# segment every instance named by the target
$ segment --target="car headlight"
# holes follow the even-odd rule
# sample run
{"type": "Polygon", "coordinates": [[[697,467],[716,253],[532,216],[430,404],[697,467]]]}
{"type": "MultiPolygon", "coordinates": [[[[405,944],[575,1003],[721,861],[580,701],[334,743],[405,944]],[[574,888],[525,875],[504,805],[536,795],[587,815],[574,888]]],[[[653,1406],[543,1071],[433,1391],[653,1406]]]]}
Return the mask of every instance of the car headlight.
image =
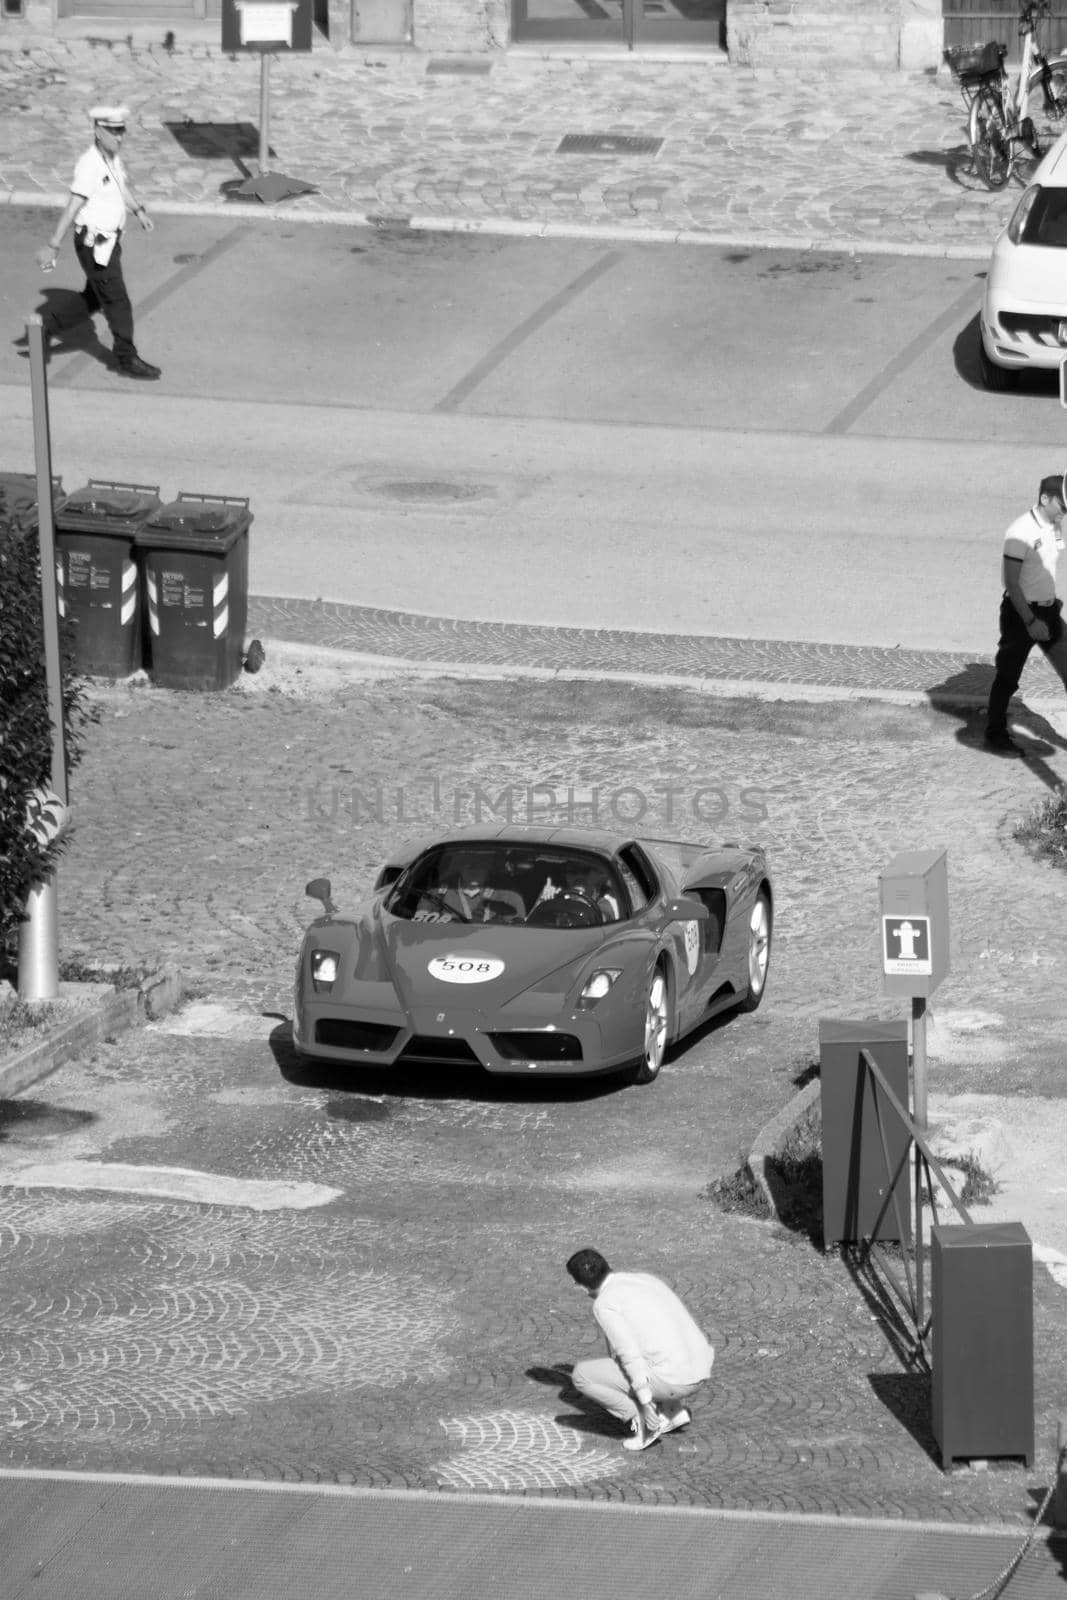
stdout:
{"type": "Polygon", "coordinates": [[[340,953],[317,947],[311,953],[311,976],[316,989],[332,987],[338,977],[340,953]]]}
{"type": "Polygon", "coordinates": [[[1035,185],[1026,190],[1018,204],[1006,230],[1007,236],[1013,244],[1019,245],[1031,212],[1041,192],[1040,186],[1035,185]]]}
{"type": "Polygon", "coordinates": [[[587,1008],[594,1006],[608,994],[615,982],[621,974],[621,969],[597,969],[586,981],[579,997],[579,1005],[587,1008]]]}

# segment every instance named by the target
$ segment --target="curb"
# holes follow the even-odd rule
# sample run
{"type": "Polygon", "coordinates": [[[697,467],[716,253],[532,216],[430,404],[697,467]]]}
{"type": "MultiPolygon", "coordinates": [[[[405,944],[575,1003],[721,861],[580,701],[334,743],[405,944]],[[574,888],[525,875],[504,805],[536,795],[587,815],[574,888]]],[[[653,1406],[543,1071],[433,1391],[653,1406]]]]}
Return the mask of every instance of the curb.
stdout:
{"type": "Polygon", "coordinates": [[[757,1135],[746,1161],[746,1166],[767,1203],[771,1221],[782,1222],[769,1173],[770,1164],[787,1137],[821,1092],[821,1079],[815,1078],[797,1093],[777,1115],[757,1135]]]}
{"type": "MultiPolygon", "coordinates": [[[[511,219],[506,217],[473,218],[400,213],[391,214],[342,209],[311,211],[287,210],[280,206],[152,199],[151,208],[155,215],[185,217],[242,217],[277,222],[356,227],[377,230],[394,227],[415,232],[459,233],[490,236],[716,247],[732,249],[788,251],[856,256],[892,256],[940,260],[988,261],[997,231],[983,247],[806,234],[760,234],[714,232],[682,227],[646,228],[613,222],[593,223],[511,219]]],[[[0,205],[62,209],[69,197],[67,193],[13,190],[0,194],[0,205]]]]}
{"type": "Polygon", "coordinates": [[[145,1021],[155,1020],[179,1006],[185,991],[184,980],[178,967],[167,965],[143,979],[137,989],[116,990],[112,984],[85,985],[101,989],[100,997],[87,1007],[84,1014],[71,1019],[39,1042],[0,1062],[0,1099],[15,1096],[110,1037],[145,1021]]]}

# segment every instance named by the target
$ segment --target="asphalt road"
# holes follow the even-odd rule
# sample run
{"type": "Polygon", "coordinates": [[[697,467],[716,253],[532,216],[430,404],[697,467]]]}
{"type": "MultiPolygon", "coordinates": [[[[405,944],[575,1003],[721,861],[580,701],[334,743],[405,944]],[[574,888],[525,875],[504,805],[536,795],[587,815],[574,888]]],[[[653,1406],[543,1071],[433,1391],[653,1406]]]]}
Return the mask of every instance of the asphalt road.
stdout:
{"type": "MultiPolygon", "coordinates": [[[[92,475],[158,483],[167,496],[181,489],[248,494],[255,514],[250,581],[255,592],[346,600],[446,615],[852,643],[988,650],[1001,530],[1047,471],[1062,465],[1066,421],[1050,379],[1011,396],[991,396],[976,386],[975,327],[982,270],[966,262],[383,232],[227,218],[161,219],[152,237],[132,233],[127,253],[142,351],[165,368],[161,384],[132,386],[107,369],[107,349],[95,340],[52,359],[49,378],[54,466],[71,489],[92,475]]],[[[0,279],[12,341],[33,309],[68,301],[79,280],[69,251],[53,278],[38,274],[31,256],[48,225],[45,212],[10,212],[0,245],[0,279]]],[[[0,351],[0,411],[8,470],[33,464],[27,361],[8,343],[0,351]]]]}

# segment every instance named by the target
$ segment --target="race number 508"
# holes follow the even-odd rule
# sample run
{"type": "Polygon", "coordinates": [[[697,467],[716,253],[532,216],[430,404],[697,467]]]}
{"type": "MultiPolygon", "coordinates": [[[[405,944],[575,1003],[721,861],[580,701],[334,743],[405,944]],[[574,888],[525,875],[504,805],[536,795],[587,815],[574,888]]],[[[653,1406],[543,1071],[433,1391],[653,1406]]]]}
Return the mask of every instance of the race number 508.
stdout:
{"type": "Polygon", "coordinates": [[[491,981],[504,971],[504,962],[495,957],[459,957],[450,955],[433,958],[428,964],[429,973],[440,981],[461,984],[481,983],[491,981]]]}

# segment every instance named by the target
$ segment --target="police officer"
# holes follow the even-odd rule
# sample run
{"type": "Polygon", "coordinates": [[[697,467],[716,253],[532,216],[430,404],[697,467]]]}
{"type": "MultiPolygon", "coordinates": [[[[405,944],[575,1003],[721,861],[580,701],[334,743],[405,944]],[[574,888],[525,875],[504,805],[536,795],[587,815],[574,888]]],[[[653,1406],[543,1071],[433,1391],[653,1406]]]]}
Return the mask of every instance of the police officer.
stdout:
{"type": "Polygon", "coordinates": [[[1061,531],[1067,498],[1067,479],[1058,474],[1045,477],[1040,483],[1037,503],[1009,526],[1004,541],[1002,560],[1003,595],[999,614],[1000,636],[995,662],[995,676],[989,697],[985,744],[1003,755],[1023,755],[1008,729],[1008,709],[1031,651],[1037,645],[1067,688],[1067,640],[1062,621],[1062,603],[1056,592],[1057,565],[1064,546],[1061,531]]]}
{"type": "MultiPolygon", "coordinates": [[[[141,358],[134,344],[133,311],[123,276],[121,237],[131,210],[146,231],[151,231],[154,224],[132,190],[120,153],[130,110],[120,105],[93,107],[94,144],[78,159],[71,184],[71,195],[48,244],[37,255],[38,264],[45,273],[54,269],[58,251],[68,230],[73,223],[75,253],[87,280],[81,294],[88,316],[101,311],[111,329],[119,373],[134,379],[159,379],[162,370],[141,358]]],[[[66,326],[66,320],[53,313],[45,319],[45,331],[52,336],[66,326]]]]}

